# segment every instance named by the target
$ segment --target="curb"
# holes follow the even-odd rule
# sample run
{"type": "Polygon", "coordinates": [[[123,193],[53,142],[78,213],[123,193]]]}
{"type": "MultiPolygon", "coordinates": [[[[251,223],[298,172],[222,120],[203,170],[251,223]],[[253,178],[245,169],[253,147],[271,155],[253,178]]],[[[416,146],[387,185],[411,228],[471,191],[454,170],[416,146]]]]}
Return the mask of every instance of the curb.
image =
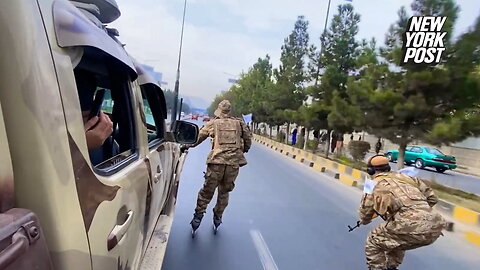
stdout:
{"type": "MultiPolygon", "coordinates": [[[[363,180],[368,175],[361,171],[319,156],[297,148],[254,134],[253,137],[254,141],[283,154],[290,157],[295,160],[305,164],[317,171],[330,174],[336,179],[345,185],[363,190],[363,180]]],[[[468,209],[440,199],[438,203],[435,207],[435,209],[449,216],[455,220],[470,225],[480,227],[480,213],[468,209]]],[[[475,245],[480,246],[480,233],[470,231],[466,231],[464,237],[466,240],[475,245]]]]}

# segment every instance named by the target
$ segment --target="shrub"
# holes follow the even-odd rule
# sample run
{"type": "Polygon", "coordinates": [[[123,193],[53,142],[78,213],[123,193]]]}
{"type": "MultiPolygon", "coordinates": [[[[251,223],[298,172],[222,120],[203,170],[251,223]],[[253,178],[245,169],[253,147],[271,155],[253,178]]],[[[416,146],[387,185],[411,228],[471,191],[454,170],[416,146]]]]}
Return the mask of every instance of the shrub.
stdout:
{"type": "Polygon", "coordinates": [[[307,149],[309,150],[316,151],[318,148],[319,143],[318,140],[308,140],[307,143],[307,149]]]}
{"type": "Polygon", "coordinates": [[[363,161],[356,161],[352,159],[345,156],[340,156],[337,158],[333,160],[335,160],[340,163],[345,165],[362,171],[366,169],[366,163],[363,161]]]}
{"type": "Polygon", "coordinates": [[[352,141],[348,144],[348,148],[350,153],[354,160],[359,161],[363,160],[370,149],[371,147],[369,143],[365,141],[352,141]]]}

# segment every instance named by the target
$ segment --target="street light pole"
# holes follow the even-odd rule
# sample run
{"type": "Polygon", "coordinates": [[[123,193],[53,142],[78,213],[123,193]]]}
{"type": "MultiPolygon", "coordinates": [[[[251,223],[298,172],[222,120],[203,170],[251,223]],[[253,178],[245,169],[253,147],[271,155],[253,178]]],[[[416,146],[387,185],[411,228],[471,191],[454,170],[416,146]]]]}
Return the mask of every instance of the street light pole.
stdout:
{"type": "MultiPolygon", "coordinates": [[[[319,57],[318,62],[316,75],[315,80],[315,85],[319,84],[318,83],[318,78],[320,70],[320,60],[322,56],[324,47],[325,44],[322,43],[321,45],[319,57]]],[[[329,0],[328,4],[326,17],[324,27],[323,35],[326,33],[327,29],[329,14],[331,4],[331,0],[329,0]]]]}
{"type": "Polygon", "coordinates": [[[184,1],[184,6],[182,24],[181,36],[180,43],[178,61],[176,78],[174,91],[175,95],[174,96],[174,100],[173,109],[171,115],[171,125],[173,128],[173,124],[177,118],[177,109],[179,92],[179,88],[180,70],[181,59],[182,51],[183,39],[184,29],[186,10],[187,4],[187,0],[184,1]]]}

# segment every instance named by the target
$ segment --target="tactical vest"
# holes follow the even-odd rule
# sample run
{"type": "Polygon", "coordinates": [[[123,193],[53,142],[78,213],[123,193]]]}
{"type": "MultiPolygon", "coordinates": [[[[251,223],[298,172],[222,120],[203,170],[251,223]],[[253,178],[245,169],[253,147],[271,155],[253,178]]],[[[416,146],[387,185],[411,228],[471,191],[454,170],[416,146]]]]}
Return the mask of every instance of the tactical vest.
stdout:
{"type": "Polygon", "coordinates": [[[386,178],[384,178],[379,181],[385,181],[390,184],[391,187],[390,192],[392,192],[395,198],[391,206],[393,212],[397,212],[402,208],[414,208],[418,206],[430,208],[429,207],[426,196],[419,190],[419,187],[415,181],[410,177],[406,175],[398,173],[393,174],[389,174],[386,178]]]}
{"type": "Polygon", "coordinates": [[[242,137],[241,139],[242,129],[239,120],[232,118],[222,118],[214,120],[214,124],[215,135],[214,140],[213,149],[220,149],[230,148],[242,149],[242,137]]]}

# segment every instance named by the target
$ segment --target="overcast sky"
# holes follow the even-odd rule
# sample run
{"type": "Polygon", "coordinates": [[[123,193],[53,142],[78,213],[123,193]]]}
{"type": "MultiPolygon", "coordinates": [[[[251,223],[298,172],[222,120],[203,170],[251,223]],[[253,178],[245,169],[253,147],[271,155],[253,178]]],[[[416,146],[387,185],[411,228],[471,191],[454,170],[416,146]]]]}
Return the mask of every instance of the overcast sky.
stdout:
{"type": "MultiPolygon", "coordinates": [[[[319,38],[324,26],[328,0],[188,0],[181,71],[180,90],[182,94],[194,97],[202,97],[208,104],[215,95],[230,87],[228,80],[247,70],[258,58],[270,54],[274,67],[279,65],[280,48],[284,39],[292,31],[294,23],[298,15],[305,15],[310,24],[309,30],[311,43],[319,44],[319,38]]],[[[120,31],[120,39],[127,44],[126,49],[141,62],[155,67],[156,70],[163,73],[163,80],[168,83],[167,88],[174,89],[183,7],[183,0],[117,0],[122,16],[112,25],[120,31]]],[[[412,0],[352,0],[355,9],[361,16],[359,39],[375,37],[379,44],[383,44],[388,27],[397,19],[396,13],[401,6],[410,7],[412,0]]],[[[467,30],[474,22],[480,12],[479,0],[456,0],[461,9],[455,30],[457,35],[467,30]]],[[[337,12],[337,6],[348,1],[340,0],[332,0],[330,18],[337,12]]]]}

